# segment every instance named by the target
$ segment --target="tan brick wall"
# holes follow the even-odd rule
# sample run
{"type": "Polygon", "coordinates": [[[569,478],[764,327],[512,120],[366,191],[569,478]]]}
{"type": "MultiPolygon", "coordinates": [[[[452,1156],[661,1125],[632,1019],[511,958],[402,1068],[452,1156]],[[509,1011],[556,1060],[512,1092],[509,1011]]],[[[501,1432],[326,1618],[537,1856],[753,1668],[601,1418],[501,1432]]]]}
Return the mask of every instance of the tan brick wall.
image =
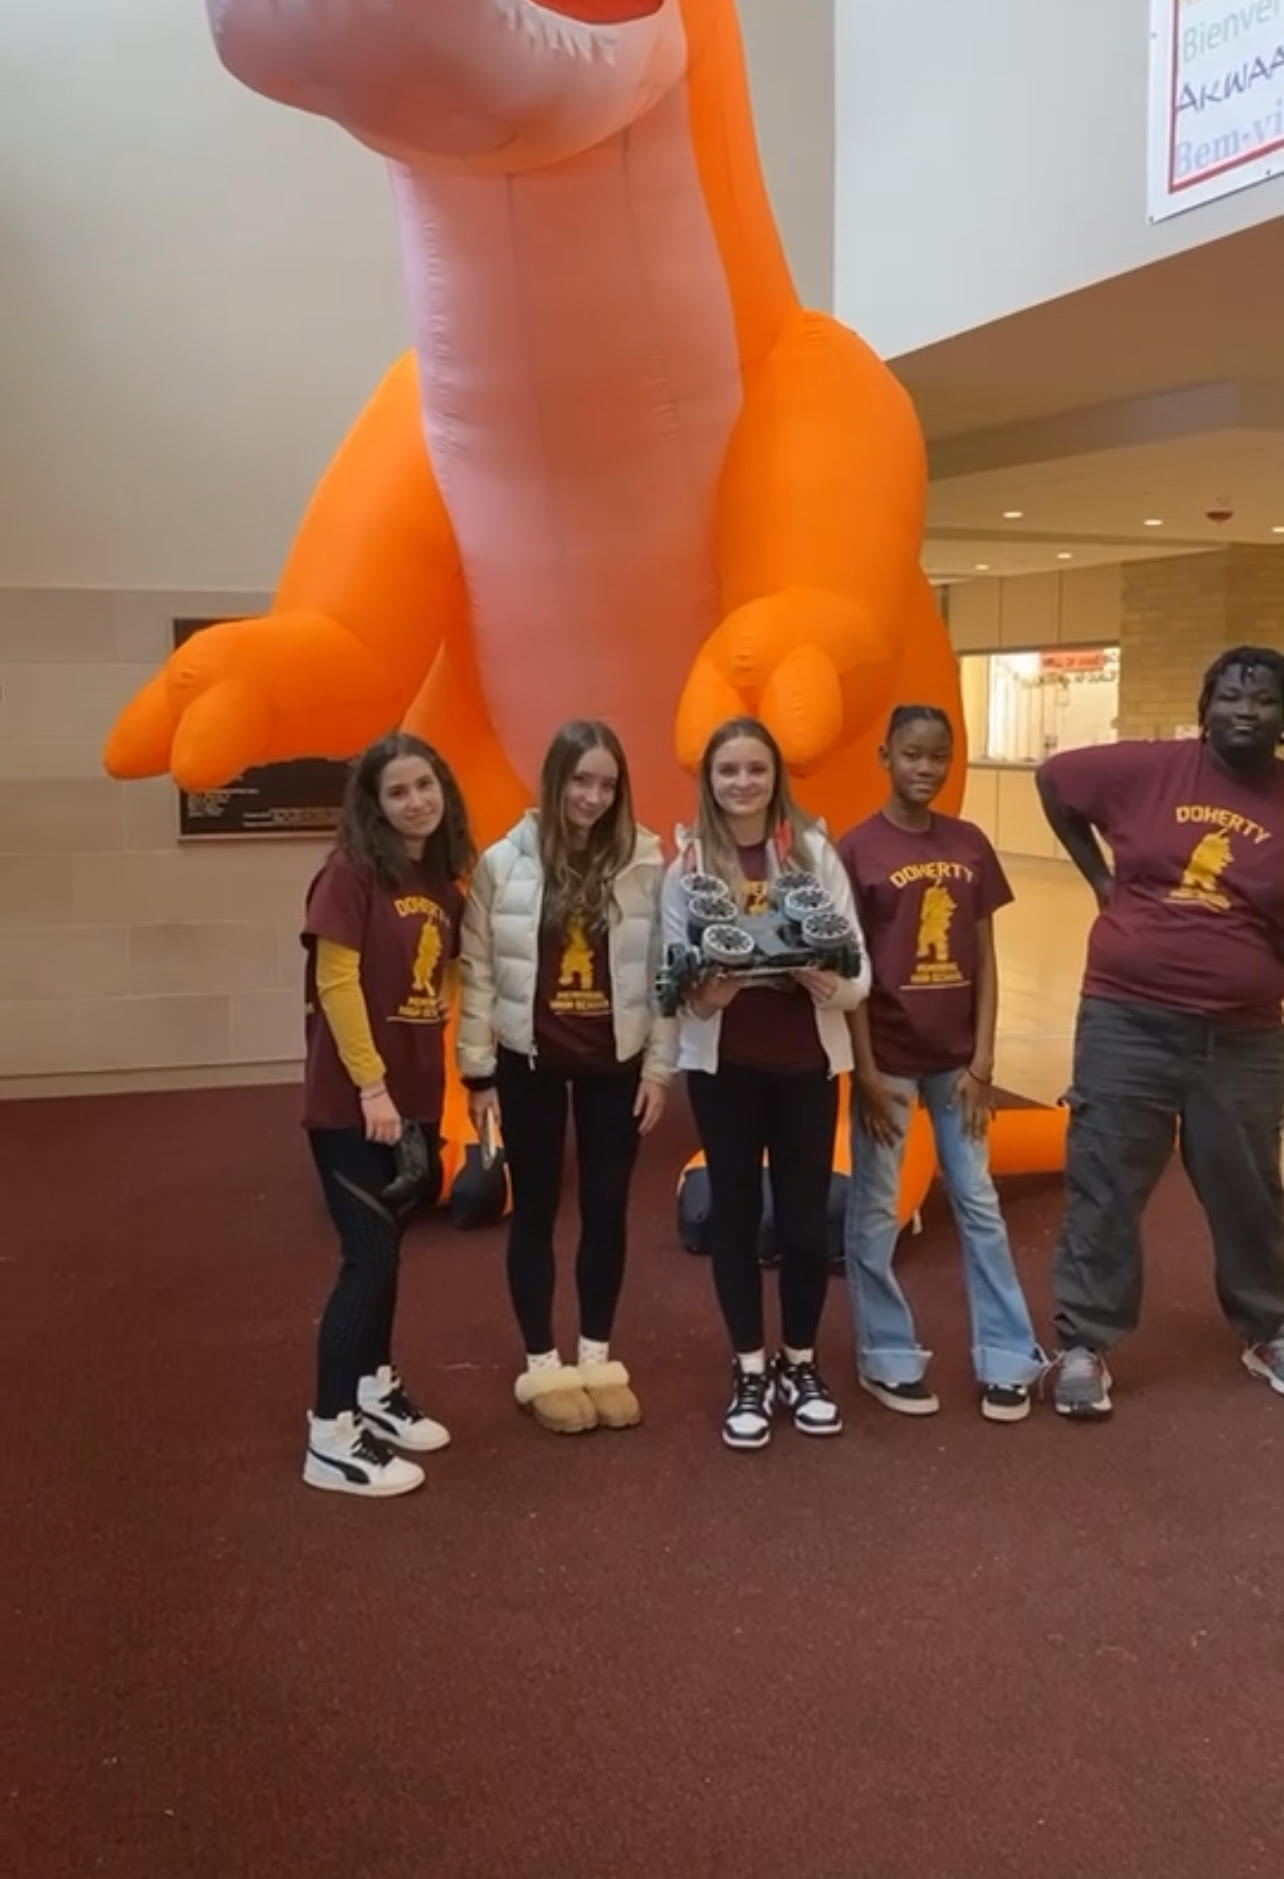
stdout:
{"type": "Polygon", "coordinates": [[[1284,545],[1277,548],[1233,550],[1228,559],[1227,603],[1230,628],[1228,643],[1264,644],[1284,649],[1284,545]]]}
{"type": "Polygon", "coordinates": [[[1227,646],[1248,642],[1284,648],[1284,548],[1235,547],[1214,553],[1127,564],[1124,569],[1119,732],[1122,737],[1164,737],[1195,721],[1198,693],[1206,666],[1227,646]]]}
{"type": "Polygon", "coordinates": [[[262,595],[141,593],[0,589],[0,1094],[274,1079],[296,1075],[301,1045],[299,911],[302,892],[325,846],[308,840],[180,844],[176,792],[166,779],[121,785],[101,774],[101,746],[112,716],[166,655],[173,617],[243,614],[263,606],[262,595]]]}

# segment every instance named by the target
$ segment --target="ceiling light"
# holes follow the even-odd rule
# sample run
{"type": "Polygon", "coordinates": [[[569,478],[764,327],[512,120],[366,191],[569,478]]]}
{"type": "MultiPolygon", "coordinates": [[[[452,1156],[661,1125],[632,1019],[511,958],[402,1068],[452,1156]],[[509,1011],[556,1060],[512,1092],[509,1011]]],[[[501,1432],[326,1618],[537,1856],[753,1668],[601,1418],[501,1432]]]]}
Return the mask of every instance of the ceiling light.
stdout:
{"type": "Polygon", "coordinates": [[[1024,511],[1017,509],[1011,509],[1003,512],[1003,519],[1008,520],[1012,520],[1023,519],[1024,511]]]}
{"type": "Polygon", "coordinates": [[[1146,518],[1142,525],[1147,528],[1159,528],[1164,526],[1162,519],[1154,518],[1146,518]]]}
{"type": "Polygon", "coordinates": [[[1284,524],[1273,526],[1271,532],[1277,535],[1284,535],[1284,524]]]}
{"type": "Polygon", "coordinates": [[[1057,553],[1057,559],[1061,561],[1068,561],[1073,558],[1071,551],[1062,551],[1057,553]]]}
{"type": "Polygon", "coordinates": [[[991,564],[985,563],[976,563],[974,571],[979,572],[988,572],[991,564]]]}

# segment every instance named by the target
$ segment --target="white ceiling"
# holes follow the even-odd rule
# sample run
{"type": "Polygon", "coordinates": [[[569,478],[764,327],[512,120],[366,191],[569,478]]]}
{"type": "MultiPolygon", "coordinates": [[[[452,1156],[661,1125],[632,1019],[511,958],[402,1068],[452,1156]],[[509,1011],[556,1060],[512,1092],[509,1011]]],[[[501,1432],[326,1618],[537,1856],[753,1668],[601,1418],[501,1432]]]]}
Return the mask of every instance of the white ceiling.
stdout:
{"type": "Polygon", "coordinates": [[[1099,404],[1227,380],[1280,381],[1284,368],[1284,216],[1231,237],[1205,245],[891,361],[911,393],[931,443],[1099,404]]]}
{"type": "Polygon", "coordinates": [[[892,362],[915,399],[929,442],[932,473],[924,564],[934,580],[1024,572],[1208,550],[1232,541],[1284,547],[1284,217],[892,362]],[[1230,510],[1226,521],[1211,522],[1209,510],[1230,510]]]}
{"type": "Polygon", "coordinates": [[[998,542],[980,536],[946,540],[931,535],[925,540],[921,563],[930,580],[936,584],[947,584],[986,575],[999,578],[1135,560],[1171,558],[1175,555],[1208,552],[1183,546],[1122,548],[1116,544],[1086,543],[1068,552],[1056,542],[1030,537],[998,542]]]}
{"type": "Polygon", "coordinates": [[[1005,574],[1209,550],[1233,542],[1284,547],[1284,431],[1230,430],[957,476],[934,482],[930,489],[925,564],[937,578],[983,571],[1005,574]],[[1224,520],[1211,520],[1208,511],[1231,512],[1224,520]]]}

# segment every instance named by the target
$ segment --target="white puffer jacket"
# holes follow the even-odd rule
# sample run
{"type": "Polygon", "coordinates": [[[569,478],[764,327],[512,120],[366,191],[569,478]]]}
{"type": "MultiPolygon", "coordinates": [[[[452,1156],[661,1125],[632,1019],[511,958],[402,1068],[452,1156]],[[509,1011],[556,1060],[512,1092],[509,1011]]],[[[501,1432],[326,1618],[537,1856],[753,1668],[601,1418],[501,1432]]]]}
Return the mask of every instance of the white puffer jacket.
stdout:
{"type": "MultiPolygon", "coordinates": [[[[864,939],[847,871],[820,823],[806,830],[802,854],[795,863],[814,873],[838,910],[851,919],[860,943],[861,966],[858,978],[842,981],[832,1002],[815,1006],[816,1028],[833,1076],[850,1071],[854,1065],[851,1038],[846,1014],[869,996],[871,973],[864,939]]],[[[679,856],[667,871],[663,892],[663,924],[665,944],[687,944],[686,904],[680,880],[685,872],[704,869],[700,844],[693,831],[679,826],[675,838],[679,856]]],[[[684,1009],[679,1020],[678,1068],[715,1073],[718,1067],[722,1011],[701,1019],[684,1009]]],[[[775,852],[769,843],[767,851],[769,879],[779,872],[775,852]]]]}
{"type": "MultiPolygon", "coordinates": [[[[534,1057],[534,1005],[537,988],[544,882],[535,811],[529,811],[511,831],[484,852],[474,873],[462,920],[460,963],[461,992],[457,1052],[460,1075],[466,1079],[486,1079],[494,1075],[498,1047],[534,1057]]],[[[653,989],[662,953],[660,900],[665,864],[657,836],[639,828],[633,858],[616,878],[608,947],[616,1055],[624,1063],[644,1052],[643,1075],[660,1083],[672,1078],[676,1056],[676,1023],[657,1014],[653,989]]]]}

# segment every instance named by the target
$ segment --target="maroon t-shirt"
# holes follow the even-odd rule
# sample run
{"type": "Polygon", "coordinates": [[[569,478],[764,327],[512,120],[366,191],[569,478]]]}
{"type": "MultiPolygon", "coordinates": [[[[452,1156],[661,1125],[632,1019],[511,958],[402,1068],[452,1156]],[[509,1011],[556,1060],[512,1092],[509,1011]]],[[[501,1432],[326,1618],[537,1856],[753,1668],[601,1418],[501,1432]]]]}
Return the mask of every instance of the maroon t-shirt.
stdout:
{"type": "Polygon", "coordinates": [[[880,812],[851,830],[837,846],[856,896],[871,965],[872,981],[868,1012],[875,1063],[890,1075],[916,1076],[967,1066],[975,1052],[976,986],[979,924],[1014,897],[991,843],[973,823],[936,813],[924,831],[901,830],[880,812]]]}
{"type": "Polygon", "coordinates": [[[554,1071],[608,1072],[617,1066],[612,1007],[608,933],[588,931],[581,917],[573,914],[565,925],[545,924],[540,933],[539,966],[534,1013],[535,1040],[540,1066],[554,1071]]]}
{"type": "MultiPolygon", "coordinates": [[[[744,988],[723,1011],[719,1039],[719,1060],[742,1067],[784,1074],[828,1071],[828,1060],[817,1030],[814,1001],[807,989],[786,976],[776,980],[759,981],[744,988]]],[[[739,866],[745,882],[744,911],[751,914],[768,911],[769,881],[766,844],[738,849],[739,866]]]]}
{"type": "Polygon", "coordinates": [[[1278,1025],[1284,996],[1284,765],[1277,764],[1265,776],[1243,777],[1223,766],[1202,741],[1191,740],[1129,741],[1059,753],[1041,767],[1064,804],[1094,824],[1113,851],[1115,881],[1110,897],[1091,930],[1083,992],[1087,995],[1183,1010],[1253,1029],[1278,1025]]]}
{"type": "Polygon", "coordinates": [[[455,883],[417,879],[392,889],[381,885],[369,869],[337,850],[329,859],[308,890],[303,941],[307,950],[305,1035],[304,1124],[309,1127],[360,1127],[360,1104],[320,1006],[316,986],[316,940],[323,939],[359,951],[361,983],[374,1045],[385,1065],[388,1093],[402,1116],[434,1124],[440,1119],[444,1089],[445,970],[458,953],[462,895],[455,883]]]}

